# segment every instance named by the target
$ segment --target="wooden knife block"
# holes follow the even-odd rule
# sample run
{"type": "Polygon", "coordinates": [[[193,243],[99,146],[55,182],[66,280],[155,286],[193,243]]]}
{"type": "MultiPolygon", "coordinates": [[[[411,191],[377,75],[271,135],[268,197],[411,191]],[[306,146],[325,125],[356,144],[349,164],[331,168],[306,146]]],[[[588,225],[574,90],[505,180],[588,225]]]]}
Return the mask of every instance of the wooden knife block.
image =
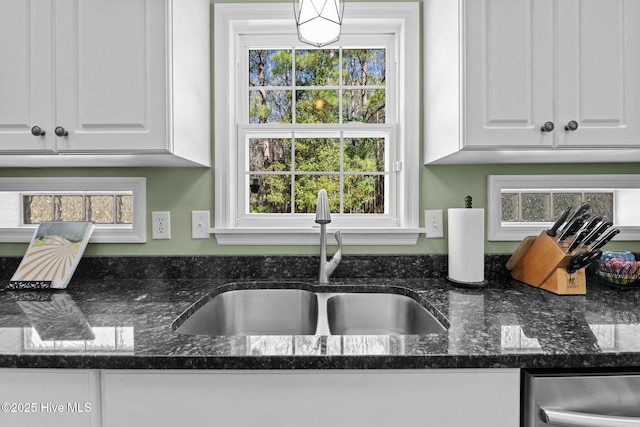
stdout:
{"type": "Polygon", "coordinates": [[[513,278],[526,284],[552,292],[559,295],[586,295],[586,280],[585,269],[581,268],[571,275],[566,271],[574,252],[566,253],[566,245],[557,243],[555,239],[549,236],[543,231],[535,240],[513,269],[511,273],[513,278]]]}

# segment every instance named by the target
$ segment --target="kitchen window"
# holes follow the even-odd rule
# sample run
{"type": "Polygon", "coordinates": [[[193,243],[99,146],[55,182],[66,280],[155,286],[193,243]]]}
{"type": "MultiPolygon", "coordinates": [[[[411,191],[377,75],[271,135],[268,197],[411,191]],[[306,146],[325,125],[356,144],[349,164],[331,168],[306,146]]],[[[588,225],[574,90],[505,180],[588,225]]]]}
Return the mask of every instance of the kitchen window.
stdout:
{"type": "Polygon", "coordinates": [[[45,178],[0,178],[0,203],[3,207],[0,217],[0,242],[29,242],[39,223],[49,221],[92,221],[96,226],[91,237],[90,243],[137,243],[146,241],[146,179],[137,177],[126,178],[102,177],[49,177],[45,178]]]}
{"type": "Polygon", "coordinates": [[[621,232],[615,239],[620,240],[638,240],[640,236],[640,221],[637,215],[640,204],[640,175],[606,175],[504,175],[488,176],[488,240],[520,240],[527,236],[537,235],[543,230],[549,228],[564,209],[569,206],[575,207],[584,202],[588,202],[591,206],[590,214],[609,218],[621,232]]]}
{"type": "Polygon", "coordinates": [[[559,217],[566,208],[578,206],[582,203],[589,203],[591,215],[609,218],[614,218],[614,204],[620,196],[620,192],[611,189],[573,190],[558,190],[544,189],[530,190],[504,189],[501,194],[501,210],[502,214],[501,223],[508,224],[549,223],[559,217]]]}
{"type": "MultiPolygon", "coordinates": [[[[250,124],[241,127],[238,146],[242,175],[238,186],[249,189],[248,200],[239,200],[241,209],[249,218],[257,214],[281,214],[314,213],[317,194],[321,187],[327,189],[331,213],[336,214],[368,214],[372,216],[389,215],[390,182],[394,180],[389,167],[393,160],[389,153],[393,147],[394,125],[386,126],[387,85],[393,85],[387,74],[387,48],[337,49],[248,49],[248,94],[241,97],[249,100],[248,105],[243,105],[241,122],[250,124]]],[[[258,38],[250,44],[260,43],[258,38]]]]}
{"type": "Polygon", "coordinates": [[[311,49],[297,40],[292,10],[283,4],[215,4],[215,77],[216,109],[215,114],[216,186],[214,231],[219,244],[317,244],[318,232],[314,219],[317,194],[322,187],[327,190],[332,217],[329,229],[341,229],[345,244],[415,244],[418,236],[418,162],[419,95],[418,4],[359,3],[346,5],[341,41],[320,49],[311,49]]]}

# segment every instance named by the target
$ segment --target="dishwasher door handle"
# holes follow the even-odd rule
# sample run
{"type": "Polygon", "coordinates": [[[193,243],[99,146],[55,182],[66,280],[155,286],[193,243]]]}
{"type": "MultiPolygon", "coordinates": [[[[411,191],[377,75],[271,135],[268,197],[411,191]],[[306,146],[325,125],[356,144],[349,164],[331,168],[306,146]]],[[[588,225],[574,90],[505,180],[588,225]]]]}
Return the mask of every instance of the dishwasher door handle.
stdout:
{"type": "Polygon", "coordinates": [[[553,426],[576,427],[640,427],[640,418],[636,417],[614,416],[595,414],[557,409],[541,408],[539,414],[542,421],[553,426]]]}

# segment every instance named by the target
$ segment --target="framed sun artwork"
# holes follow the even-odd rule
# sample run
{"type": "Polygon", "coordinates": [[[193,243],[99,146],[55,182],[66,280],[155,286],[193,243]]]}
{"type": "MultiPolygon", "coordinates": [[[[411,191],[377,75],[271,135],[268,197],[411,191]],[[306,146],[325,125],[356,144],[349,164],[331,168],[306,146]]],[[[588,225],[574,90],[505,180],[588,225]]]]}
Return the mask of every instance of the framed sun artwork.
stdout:
{"type": "Polygon", "coordinates": [[[94,226],[93,222],[41,222],[37,228],[24,256],[9,283],[8,289],[62,289],[66,288],[74,272],[89,241],[94,226]]]}

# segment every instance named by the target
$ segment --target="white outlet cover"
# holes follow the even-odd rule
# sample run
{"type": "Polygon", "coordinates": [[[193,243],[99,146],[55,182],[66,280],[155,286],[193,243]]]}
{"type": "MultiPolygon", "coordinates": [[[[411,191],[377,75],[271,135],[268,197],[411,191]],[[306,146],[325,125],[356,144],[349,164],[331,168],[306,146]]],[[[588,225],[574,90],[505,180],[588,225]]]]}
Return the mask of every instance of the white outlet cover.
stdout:
{"type": "Polygon", "coordinates": [[[170,212],[165,211],[163,212],[152,212],[152,239],[170,239],[171,237],[170,216],[170,212]]]}

